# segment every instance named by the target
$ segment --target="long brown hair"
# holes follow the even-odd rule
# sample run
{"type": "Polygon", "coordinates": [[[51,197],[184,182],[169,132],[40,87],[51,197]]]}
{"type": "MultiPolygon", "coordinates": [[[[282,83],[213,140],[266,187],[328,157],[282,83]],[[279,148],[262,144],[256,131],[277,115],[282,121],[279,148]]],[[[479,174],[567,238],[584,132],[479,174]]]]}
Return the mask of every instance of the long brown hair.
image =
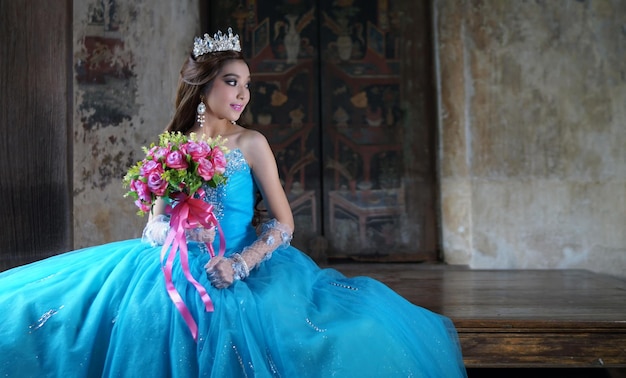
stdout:
{"type": "Polygon", "coordinates": [[[181,68],[175,104],[176,110],[173,118],[167,128],[168,131],[172,131],[186,133],[193,127],[196,121],[196,110],[202,95],[208,93],[215,79],[225,63],[231,60],[241,60],[245,61],[243,54],[233,50],[209,53],[194,58],[191,53],[181,68]]]}

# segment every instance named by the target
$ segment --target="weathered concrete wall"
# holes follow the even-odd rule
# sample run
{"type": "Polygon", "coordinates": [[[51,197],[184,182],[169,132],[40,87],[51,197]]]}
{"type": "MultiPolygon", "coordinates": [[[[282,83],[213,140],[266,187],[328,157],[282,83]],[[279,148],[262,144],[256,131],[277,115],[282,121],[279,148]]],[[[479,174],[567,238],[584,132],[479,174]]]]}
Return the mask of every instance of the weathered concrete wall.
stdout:
{"type": "MultiPolygon", "coordinates": [[[[440,161],[443,245],[448,263],[469,265],[474,268],[582,268],[626,277],[626,152],[626,2],[618,0],[506,1],[434,0],[440,115],[440,161]]],[[[99,9],[101,1],[74,2],[75,79],[74,84],[74,231],[76,248],[139,236],[145,220],[137,217],[131,200],[122,196],[121,179],[127,166],[141,156],[141,148],[163,130],[170,117],[178,71],[194,35],[199,34],[198,0],[159,2],[115,0],[108,9],[99,9]]]]}
{"type": "Polygon", "coordinates": [[[173,113],[174,96],[180,67],[187,54],[191,49],[194,36],[200,34],[200,22],[198,0],[167,1],[130,0],[98,1],[74,1],[74,129],[73,151],[74,171],[74,243],[76,248],[140,236],[146,219],[136,216],[132,199],[122,197],[126,190],[121,185],[121,180],[128,166],[142,157],[141,146],[149,144],[166,126],[173,113]]]}
{"type": "Polygon", "coordinates": [[[619,0],[543,1],[506,1],[434,0],[440,110],[440,152],[443,243],[447,262],[468,264],[473,268],[581,268],[626,277],[626,106],[626,2],[619,0]]]}

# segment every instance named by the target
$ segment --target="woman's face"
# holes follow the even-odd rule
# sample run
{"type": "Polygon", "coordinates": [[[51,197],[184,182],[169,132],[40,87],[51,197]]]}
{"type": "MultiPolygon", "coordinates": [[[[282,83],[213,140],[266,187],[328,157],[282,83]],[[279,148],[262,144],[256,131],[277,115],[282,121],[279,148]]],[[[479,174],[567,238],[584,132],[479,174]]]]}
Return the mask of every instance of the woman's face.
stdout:
{"type": "Polygon", "coordinates": [[[250,76],[249,68],[245,62],[241,60],[230,60],[232,61],[226,62],[214,80],[212,85],[206,98],[207,112],[206,117],[214,117],[218,119],[226,119],[230,121],[235,121],[239,119],[250,99],[250,92],[249,88],[250,76]]]}

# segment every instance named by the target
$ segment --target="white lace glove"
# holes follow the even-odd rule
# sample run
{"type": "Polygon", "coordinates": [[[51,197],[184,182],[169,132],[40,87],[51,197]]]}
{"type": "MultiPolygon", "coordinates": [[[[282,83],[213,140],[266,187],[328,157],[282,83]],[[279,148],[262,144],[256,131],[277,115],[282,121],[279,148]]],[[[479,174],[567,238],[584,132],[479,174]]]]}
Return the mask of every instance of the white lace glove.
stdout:
{"type": "Polygon", "coordinates": [[[142,242],[146,242],[153,246],[163,245],[167,237],[167,235],[170,229],[169,218],[165,215],[157,215],[150,220],[146,225],[143,231],[142,236],[142,242]]]}
{"type": "MultiPolygon", "coordinates": [[[[170,218],[165,215],[158,215],[146,224],[142,234],[142,241],[148,243],[152,246],[158,246],[164,244],[170,229],[170,218]]],[[[190,229],[186,230],[186,237],[188,241],[193,241],[207,243],[212,243],[215,237],[215,228],[207,229],[200,227],[201,228],[190,229]]]]}
{"type": "Polygon", "coordinates": [[[280,223],[276,219],[272,219],[262,225],[261,231],[259,236],[255,242],[249,246],[244,248],[241,253],[235,253],[231,257],[227,258],[219,256],[212,258],[205,266],[209,279],[216,288],[225,288],[229,286],[236,280],[243,280],[248,276],[251,270],[255,268],[262,262],[270,258],[272,254],[275,250],[285,248],[289,246],[292,238],[292,230],[290,227],[280,223]]]}

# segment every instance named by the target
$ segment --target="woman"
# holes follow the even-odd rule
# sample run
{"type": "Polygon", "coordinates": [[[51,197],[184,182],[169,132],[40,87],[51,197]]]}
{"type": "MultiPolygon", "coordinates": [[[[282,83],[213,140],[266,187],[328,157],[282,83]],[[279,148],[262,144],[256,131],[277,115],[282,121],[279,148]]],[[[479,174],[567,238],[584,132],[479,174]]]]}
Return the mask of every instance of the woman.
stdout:
{"type": "Polygon", "coordinates": [[[167,130],[227,139],[227,184],[207,189],[204,199],[214,206],[225,242],[225,256],[210,258],[205,241],[219,249],[222,237],[215,237],[215,231],[200,229],[187,232],[190,274],[207,290],[215,309],[206,312],[204,301],[187,279],[179,261],[174,262],[171,280],[198,328],[192,331],[168,294],[159,256],[170,227],[163,202],[157,202],[141,239],[121,241],[60,255],[0,274],[0,376],[23,376],[234,377],[256,376],[311,377],[406,377],[410,376],[443,377],[466,376],[453,324],[446,318],[413,305],[376,280],[364,277],[348,279],[333,269],[321,269],[304,254],[289,245],[294,226],[291,212],[279,179],[274,157],[266,139],[259,133],[235,124],[250,99],[250,71],[240,51],[239,40],[230,33],[196,40],[194,50],[182,67],[174,117],[167,130]],[[251,224],[256,192],[261,192],[272,219],[257,231],[251,224]]]}

